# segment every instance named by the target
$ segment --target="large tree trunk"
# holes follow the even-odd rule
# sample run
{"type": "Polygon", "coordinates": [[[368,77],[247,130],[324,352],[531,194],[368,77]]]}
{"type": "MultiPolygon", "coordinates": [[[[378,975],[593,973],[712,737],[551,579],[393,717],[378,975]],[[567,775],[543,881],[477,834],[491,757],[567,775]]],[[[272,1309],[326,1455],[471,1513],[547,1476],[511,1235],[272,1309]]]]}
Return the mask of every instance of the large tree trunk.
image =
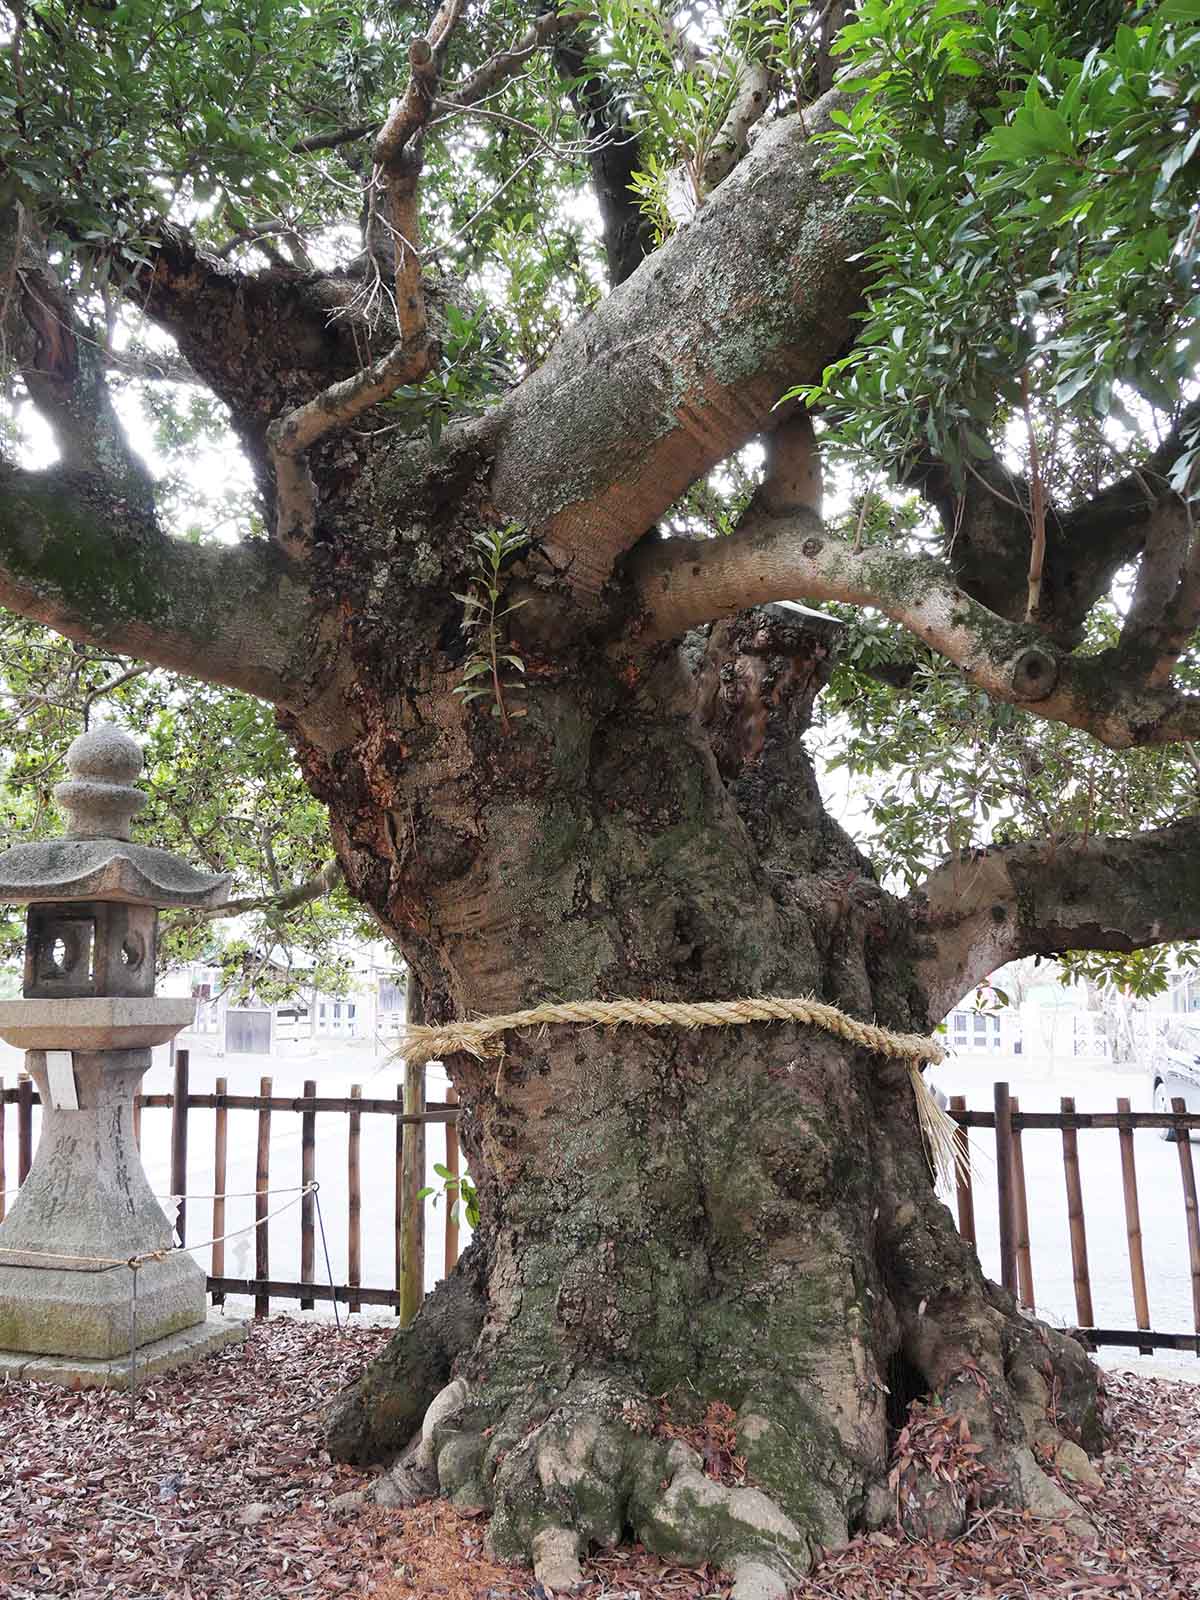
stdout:
{"type": "MultiPolygon", "coordinates": [[[[770,1024],[723,1030],[555,1028],[538,1037],[509,1036],[502,1059],[447,1061],[463,1105],[462,1136],[480,1185],[483,1225],[462,1266],[334,1411],[329,1439],[340,1456],[363,1461],[400,1455],[436,1397],[408,1477],[492,1514],[491,1543],[501,1556],[531,1559],[551,1588],[571,1581],[579,1552],[632,1534],[679,1562],[715,1559],[736,1571],[744,1595],[769,1593],[856,1526],[894,1513],[897,1495],[886,1487],[891,1439],[913,1398],[936,1396],[950,1453],[968,1472],[949,1484],[913,1461],[903,1510],[914,1528],[955,1528],[970,1497],[997,1497],[1069,1517],[1074,1509],[1032,1454],[1048,1446],[1069,1467],[1087,1464],[1062,1441],[1098,1442],[1092,1373],[1078,1346],[1020,1317],[1010,1299],[985,1281],[933,1189],[905,1068],[802,1025],[770,1024]]],[[[798,614],[771,607],[643,659],[538,655],[538,618],[527,623],[530,689],[509,734],[490,716],[466,713],[451,692],[459,669],[442,654],[419,664],[356,626],[354,702],[364,734],[332,758],[293,725],[309,781],[328,799],[346,876],[413,961],[437,1017],[513,1010],[546,999],[639,996],[673,999],[812,994],[906,1032],[925,1027],[927,1011],[905,915],[823,808],[800,738],[826,670],[828,639],[798,614]]]]}

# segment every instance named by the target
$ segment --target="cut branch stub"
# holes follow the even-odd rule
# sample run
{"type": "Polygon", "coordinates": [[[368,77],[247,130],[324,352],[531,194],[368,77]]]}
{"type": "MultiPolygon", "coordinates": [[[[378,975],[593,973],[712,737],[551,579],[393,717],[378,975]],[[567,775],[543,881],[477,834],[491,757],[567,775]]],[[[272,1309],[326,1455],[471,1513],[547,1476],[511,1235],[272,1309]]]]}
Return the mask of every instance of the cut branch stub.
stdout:
{"type": "Polygon", "coordinates": [[[1011,682],[1014,695],[1020,700],[1035,701],[1044,699],[1053,691],[1058,681],[1059,667],[1057,660],[1050,652],[1034,645],[1018,655],[1013,664],[1011,682]]]}

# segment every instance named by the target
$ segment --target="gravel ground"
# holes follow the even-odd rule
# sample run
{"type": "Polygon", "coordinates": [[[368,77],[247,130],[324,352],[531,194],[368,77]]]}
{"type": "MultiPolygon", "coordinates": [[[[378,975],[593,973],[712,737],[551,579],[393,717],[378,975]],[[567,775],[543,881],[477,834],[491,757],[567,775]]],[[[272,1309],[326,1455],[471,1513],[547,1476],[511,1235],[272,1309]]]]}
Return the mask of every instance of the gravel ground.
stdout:
{"type": "MultiPolygon", "coordinates": [[[[490,1563],[482,1554],[483,1525],[435,1501],[407,1512],[331,1509],[332,1499],[369,1481],[366,1474],[333,1464],[319,1447],[319,1407],[386,1340],[388,1329],[360,1325],[340,1333],[327,1324],[280,1319],[254,1326],[249,1343],[140,1390],[132,1414],[127,1396],[97,1391],[73,1394],[31,1384],[0,1383],[0,1430],[6,1445],[0,1488],[0,1596],[7,1600],[70,1596],[78,1600],[309,1600],[319,1596],[373,1593],[380,1600],[547,1600],[528,1573],[490,1563]]],[[[801,1600],[893,1600],[920,1593],[1022,1600],[1045,1596],[1200,1599],[1200,1395],[1189,1385],[1126,1372],[1107,1375],[1111,1451],[1100,1464],[1106,1486],[1084,1502],[1099,1535],[1087,1545],[1055,1525],[996,1510],[979,1516],[966,1537],[946,1545],[913,1544],[894,1532],[875,1533],[830,1556],[796,1591],[801,1600]]],[[[635,1547],[599,1557],[588,1565],[587,1600],[724,1600],[729,1591],[720,1574],[667,1567],[635,1547]]]]}

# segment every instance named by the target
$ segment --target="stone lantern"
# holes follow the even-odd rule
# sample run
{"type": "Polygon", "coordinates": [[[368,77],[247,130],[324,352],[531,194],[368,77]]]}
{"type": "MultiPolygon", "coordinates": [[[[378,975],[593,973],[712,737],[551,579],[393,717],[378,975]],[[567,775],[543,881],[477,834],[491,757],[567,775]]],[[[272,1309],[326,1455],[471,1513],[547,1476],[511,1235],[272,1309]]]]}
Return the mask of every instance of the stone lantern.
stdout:
{"type": "Polygon", "coordinates": [[[143,766],[139,745],[113,725],[102,725],[76,739],[66,754],[70,777],[53,791],[68,824],[65,837],[14,846],[0,856],[0,902],[28,904],[23,999],[0,1002],[0,1038],[23,1050],[42,1103],[41,1137],[31,1170],[0,1230],[0,1373],[79,1384],[128,1382],[134,1338],[137,1371],[163,1370],[244,1335],[244,1325],[207,1313],[205,1273],[186,1251],[173,1248],[172,1225],[150,1189],[132,1134],[133,1096],[157,1045],[167,1042],[194,1019],[193,1000],[154,997],[157,913],[160,908],[217,906],[226,898],[230,879],[197,871],[170,852],[130,842],[130,823],[147,798],[133,784],[143,766]],[[166,1250],[167,1256],[141,1263],[134,1274],[128,1265],[100,1271],[100,1264],[166,1250]]]}

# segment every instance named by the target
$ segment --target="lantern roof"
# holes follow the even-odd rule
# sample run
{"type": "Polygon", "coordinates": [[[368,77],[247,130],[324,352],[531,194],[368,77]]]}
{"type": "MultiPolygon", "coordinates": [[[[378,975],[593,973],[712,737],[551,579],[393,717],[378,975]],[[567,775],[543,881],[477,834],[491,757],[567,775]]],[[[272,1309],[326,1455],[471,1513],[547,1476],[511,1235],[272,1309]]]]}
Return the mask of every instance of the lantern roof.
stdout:
{"type": "Polygon", "coordinates": [[[69,822],[66,836],[16,845],[0,855],[0,903],[113,901],[164,908],[187,907],[208,908],[222,904],[228,897],[231,875],[201,872],[171,852],[131,841],[132,817],[146,804],[146,796],[132,784],[142,769],[142,751],[136,742],[113,724],[103,724],[79,736],[68,749],[66,759],[70,777],[55,787],[54,797],[69,822]]]}

